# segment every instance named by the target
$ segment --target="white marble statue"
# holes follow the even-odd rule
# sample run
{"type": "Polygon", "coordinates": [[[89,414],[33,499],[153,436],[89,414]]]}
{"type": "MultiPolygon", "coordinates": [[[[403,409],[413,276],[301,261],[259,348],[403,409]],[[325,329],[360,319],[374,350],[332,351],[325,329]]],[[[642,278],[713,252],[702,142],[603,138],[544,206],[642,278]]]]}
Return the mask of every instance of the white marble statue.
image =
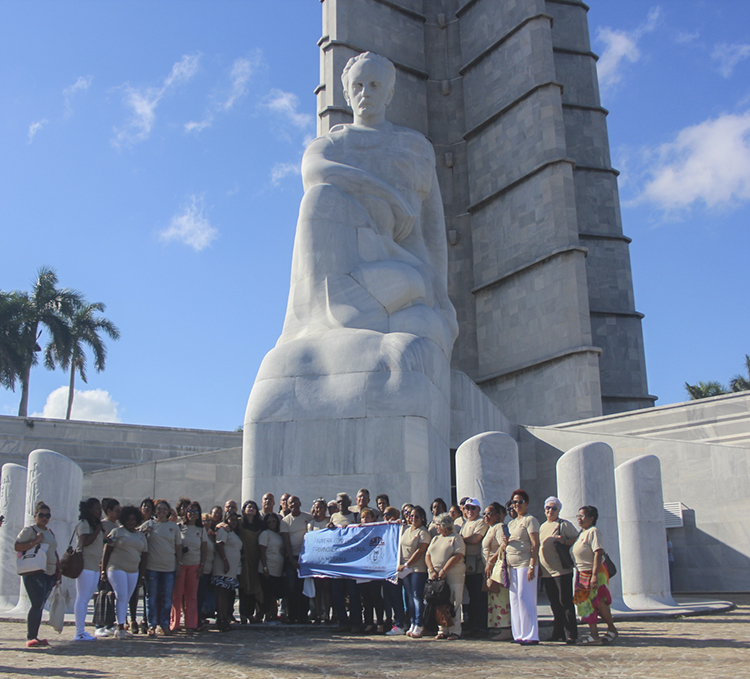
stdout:
{"type": "MultiPolygon", "coordinates": [[[[449,359],[458,330],[455,311],[447,295],[447,248],[443,209],[436,175],[434,151],[429,141],[416,131],[390,124],[384,116],[394,90],[395,68],[388,60],[369,52],[350,59],[341,77],[354,120],[352,124],[338,125],[311,143],[303,157],[302,174],[305,193],[301,204],[294,247],[289,298],[283,330],[275,348],[264,358],[248,403],[245,422],[243,494],[253,498],[260,490],[259,479],[287,475],[295,463],[278,459],[280,445],[288,459],[302,452],[303,444],[338,447],[334,425],[302,434],[299,426],[294,432],[258,427],[258,423],[343,420],[391,415],[423,417],[434,422],[440,438],[447,442],[449,387],[449,359]]],[[[364,480],[368,477],[356,462],[348,465],[352,476],[364,480]]],[[[324,476],[336,472],[345,473],[346,461],[320,474],[324,476]]],[[[354,486],[336,490],[356,491],[354,486]]]]}

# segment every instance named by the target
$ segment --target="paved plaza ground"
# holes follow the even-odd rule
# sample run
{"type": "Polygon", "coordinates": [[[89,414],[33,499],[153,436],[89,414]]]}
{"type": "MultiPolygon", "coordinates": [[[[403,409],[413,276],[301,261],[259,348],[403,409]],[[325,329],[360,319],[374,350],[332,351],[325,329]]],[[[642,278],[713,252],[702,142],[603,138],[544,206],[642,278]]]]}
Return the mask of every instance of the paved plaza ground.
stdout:
{"type": "Polygon", "coordinates": [[[44,624],[40,636],[48,636],[53,647],[46,650],[25,650],[25,624],[18,622],[0,622],[0,677],[17,677],[149,679],[322,678],[461,679],[573,677],[647,679],[733,679],[750,677],[750,595],[722,596],[738,605],[734,610],[707,616],[619,622],[621,638],[611,647],[570,647],[552,642],[529,648],[502,642],[464,640],[453,642],[385,637],[334,636],[327,628],[277,628],[253,625],[224,634],[212,631],[189,637],[183,635],[152,640],[139,635],[129,642],[108,639],[85,643],[72,641],[73,628],[66,625],[60,637],[44,624]]]}

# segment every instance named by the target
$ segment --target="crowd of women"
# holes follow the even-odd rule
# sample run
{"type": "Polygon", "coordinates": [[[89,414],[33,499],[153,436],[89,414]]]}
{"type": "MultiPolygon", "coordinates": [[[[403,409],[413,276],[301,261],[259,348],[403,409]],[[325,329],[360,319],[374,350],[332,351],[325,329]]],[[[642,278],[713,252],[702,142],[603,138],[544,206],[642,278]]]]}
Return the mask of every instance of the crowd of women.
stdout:
{"type": "MultiPolygon", "coordinates": [[[[402,635],[418,640],[430,632],[439,640],[486,637],[529,645],[539,643],[537,596],[541,577],[554,617],[551,641],[591,644],[611,643],[618,636],[610,611],[609,577],[595,506],[581,507],[577,516],[580,532],[569,522],[558,518],[562,503],[552,496],[544,502],[545,521],[541,523],[528,513],[529,497],[523,489],[516,490],[507,504],[493,502],[483,509],[474,497],[450,507],[439,497],[431,503],[429,521],[424,508],[409,503],[394,509],[385,494],[377,495],[375,508],[366,489],[358,491],[354,506],[346,493],[340,493],[335,501],[315,500],[310,513],[302,512],[299,497],[283,494],[277,510],[274,494],[264,494],[260,507],[250,499],[240,508],[231,500],[204,513],[199,503],[181,497],[173,509],[166,500],[144,499],[140,505],[121,507],[115,498],[89,499],[80,503],[80,517],[72,539],[83,557],[83,569],[76,580],[75,641],[94,641],[97,637],[168,636],[183,630],[190,633],[207,629],[210,617],[219,631],[228,631],[234,623],[333,623],[337,632],[402,635]],[[398,578],[359,582],[348,578],[314,578],[314,596],[296,572],[306,532],[379,521],[400,523],[398,578]],[[116,599],[114,624],[89,634],[84,627],[90,600],[107,582],[116,599]],[[579,618],[589,625],[589,633],[578,641],[576,607],[579,618]],[[596,625],[600,617],[608,627],[601,637],[596,625]],[[144,611],[139,621],[140,591],[144,592],[144,611]],[[234,616],[236,596],[239,600],[239,622],[234,616]],[[576,566],[575,585],[570,558],[576,566]]],[[[31,604],[27,622],[27,647],[48,646],[48,641],[38,638],[42,608],[60,573],[56,538],[48,526],[52,510],[41,501],[36,507],[33,524],[21,530],[14,546],[19,555],[46,543],[46,560],[41,570],[21,575],[31,604]]]]}

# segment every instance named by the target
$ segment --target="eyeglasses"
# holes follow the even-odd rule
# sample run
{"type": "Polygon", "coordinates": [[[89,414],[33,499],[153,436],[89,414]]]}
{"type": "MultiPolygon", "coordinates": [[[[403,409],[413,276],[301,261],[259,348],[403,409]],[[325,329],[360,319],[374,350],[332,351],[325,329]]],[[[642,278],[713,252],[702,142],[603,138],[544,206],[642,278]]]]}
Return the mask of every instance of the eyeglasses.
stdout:
{"type": "Polygon", "coordinates": [[[199,514],[201,513],[197,510],[187,510],[186,514],[199,514]]]}
{"type": "Polygon", "coordinates": [[[37,515],[37,517],[42,518],[47,518],[47,519],[51,518],[51,513],[39,512],[37,515]]]}
{"type": "Polygon", "coordinates": [[[558,511],[557,507],[553,506],[547,506],[546,508],[545,506],[545,511],[558,511]]]}
{"type": "Polygon", "coordinates": [[[512,501],[510,504],[514,506],[519,506],[524,504],[527,502],[524,500],[520,500],[522,501],[512,501]]]}

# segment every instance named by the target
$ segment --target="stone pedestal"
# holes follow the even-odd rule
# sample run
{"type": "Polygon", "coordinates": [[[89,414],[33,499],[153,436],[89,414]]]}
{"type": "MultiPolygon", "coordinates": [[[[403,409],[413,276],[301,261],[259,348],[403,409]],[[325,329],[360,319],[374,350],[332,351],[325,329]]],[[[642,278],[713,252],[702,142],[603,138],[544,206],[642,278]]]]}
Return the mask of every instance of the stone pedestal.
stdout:
{"type": "MultiPolygon", "coordinates": [[[[57,541],[59,556],[65,551],[78,519],[83,477],[81,468],[66,457],[53,451],[39,449],[29,454],[27,467],[25,513],[23,525],[31,525],[34,521],[33,516],[36,503],[41,500],[50,507],[52,517],[47,527],[53,531],[57,541]]],[[[63,577],[62,585],[66,598],[66,612],[72,613],[75,599],[75,581],[63,577]]],[[[21,587],[21,595],[17,607],[7,613],[10,615],[24,615],[28,610],[29,604],[25,589],[21,587]]]]}
{"type": "Polygon", "coordinates": [[[615,473],[620,550],[622,556],[621,571],[623,598],[626,604],[633,609],[650,609],[676,605],[670,593],[670,585],[667,552],[660,463],[655,455],[645,455],[630,460],[617,467],[615,473]]]}
{"type": "Polygon", "coordinates": [[[377,493],[386,492],[394,505],[409,501],[428,506],[433,496],[450,496],[449,428],[450,424],[449,384],[450,374],[447,358],[433,342],[404,333],[381,334],[364,330],[341,331],[326,340],[316,338],[279,345],[264,360],[249,399],[244,430],[242,498],[258,500],[270,490],[278,497],[285,491],[299,496],[305,508],[317,497],[334,498],[337,492],[347,492],[353,497],[361,486],[369,489],[373,498],[377,493]],[[357,372],[346,369],[355,364],[362,369],[357,372]]]}
{"type": "Polygon", "coordinates": [[[510,436],[501,432],[486,432],[472,437],[461,444],[456,453],[456,491],[459,498],[467,496],[479,499],[483,509],[493,500],[503,505],[510,499],[511,493],[520,486],[520,475],[517,442],[510,436]]]}
{"type": "Polygon", "coordinates": [[[27,471],[25,467],[11,463],[3,464],[0,476],[0,514],[6,518],[0,531],[0,611],[4,611],[15,607],[18,603],[20,595],[20,578],[16,573],[14,544],[16,537],[24,525],[27,471]]]}
{"type": "MultiPolygon", "coordinates": [[[[614,455],[611,446],[601,442],[593,442],[579,445],[569,450],[558,460],[556,468],[557,476],[558,497],[563,506],[560,516],[577,526],[576,515],[580,506],[591,505],[597,508],[599,517],[596,525],[603,537],[605,549],[620,570],[620,555],[614,470],[614,455]]],[[[627,609],[622,600],[622,576],[619,572],[610,582],[609,588],[613,598],[613,608],[627,609]]]]}

